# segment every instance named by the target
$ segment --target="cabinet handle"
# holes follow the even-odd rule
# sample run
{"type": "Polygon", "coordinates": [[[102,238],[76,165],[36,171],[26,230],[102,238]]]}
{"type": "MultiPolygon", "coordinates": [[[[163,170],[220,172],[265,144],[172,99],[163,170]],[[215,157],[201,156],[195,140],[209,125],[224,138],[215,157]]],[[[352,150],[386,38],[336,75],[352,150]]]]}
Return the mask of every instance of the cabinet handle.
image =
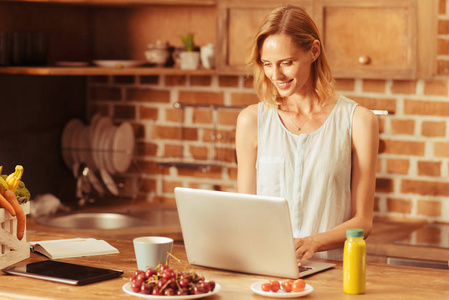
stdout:
{"type": "Polygon", "coordinates": [[[372,59],[368,56],[361,56],[358,58],[358,62],[363,65],[367,65],[370,64],[371,60],[372,59]]]}

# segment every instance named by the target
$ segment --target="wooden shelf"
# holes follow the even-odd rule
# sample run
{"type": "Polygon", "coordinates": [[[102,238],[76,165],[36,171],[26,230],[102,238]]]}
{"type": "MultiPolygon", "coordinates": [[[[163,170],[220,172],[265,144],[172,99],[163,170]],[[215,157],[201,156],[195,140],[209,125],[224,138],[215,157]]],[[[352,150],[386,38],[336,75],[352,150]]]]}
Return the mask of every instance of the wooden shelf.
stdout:
{"type": "Polygon", "coordinates": [[[0,2],[27,2],[40,3],[63,4],[88,5],[101,5],[112,6],[116,5],[120,6],[143,5],[198,5],[209,6],[216,5],[216,0],[0,0],[0,2]]]}
{"type": "Polygon", "coordinates": [[[82,76],[103,75],[175,75],[213,75],[217,74],[217,70],[208,70],[204,69],[194,70],[184,70],[177,68],[140,67],[132,68],[119,68],[89,67],[48,67],[45,66],[41,67],[0,67],[0,74],[11,74],[34,75],[59,75],[57,76],[66,75],[82,76]]]}

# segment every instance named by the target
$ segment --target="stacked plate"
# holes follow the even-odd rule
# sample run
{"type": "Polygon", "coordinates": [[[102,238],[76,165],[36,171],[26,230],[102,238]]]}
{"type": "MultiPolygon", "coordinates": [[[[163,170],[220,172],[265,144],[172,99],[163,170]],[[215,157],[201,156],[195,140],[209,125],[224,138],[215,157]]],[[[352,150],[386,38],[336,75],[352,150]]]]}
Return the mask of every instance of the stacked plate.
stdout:
{"type": "Polygon", "coordinates": [[[111,175],[127,172],[132,162],[135,144],[135,138],[132,126],[128,121],[115,126],[111,118],[95,114],[92,119],[90,125],[86,125],[80,119],[72,119],[64,126],[62,137],[62,154],[64,161],[68,168],[72,170],[76,176],[80,164],[83,163],[94,172],[88,172],[88,178],[94,188],[100,193],[104,193],[104,189],[95,174],[99,175],[107,189],[114,195],[118,195],[119,191],[112,178],[111,175]]]}

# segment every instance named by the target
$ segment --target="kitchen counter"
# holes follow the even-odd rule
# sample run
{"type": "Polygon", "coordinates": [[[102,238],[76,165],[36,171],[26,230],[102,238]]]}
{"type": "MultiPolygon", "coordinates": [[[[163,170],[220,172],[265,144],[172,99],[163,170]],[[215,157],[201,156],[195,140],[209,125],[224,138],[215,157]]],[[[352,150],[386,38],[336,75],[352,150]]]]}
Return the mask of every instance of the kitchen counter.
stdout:
{"type": "MultiPolygon", "coordinates": [[[[304,278],[315,290],[306,298],[313,299],[346,299],[350,298],[377,299],[422,299],[426,298],[439,299],[449,299],[449,293],[449,271],[398,266],[391,266],[383,264],[371,263],[367,264],[367,294],[359,296],[346,295],[342,291],[342,262],[336,262],[336,268],[304,278]]],[[[123,278],[115,279],[83,286],[74,286],[9,275],[0,274],[0,299],[103,299],[139,299],[123,292],[121,287],[127,282],[126,277],[132,275],[136,268],[134,253],[131,238],[105,238],[110,244],[119,249],[120,253],[107,255],[65,259],[60,261],[124,270],[123,278]]],[[[207,279],[214,280],[222,286],[222,290],[218,294],[206,299],[267,299],[255,294],[250,290],[251,283],[267,280],[274,277],[245,274],[195,267],[196,272],[204,275],[207,279]]],[[[77,237],[82,236],[75,231],[56,232],[52,229],[43,230],[30,221],[27,229],[28,241],[77,237]]],[[[172,253],[183,262],[170,261],[171,267],[177,270],[184,270],[186,259],[185,251],[182,242],[177,241],[172,253]]],[[[35,253],[31,253],[31,257],[21,263],[39,261],[47,258],[35,253]]],[[[130,235],[133,230],[129,229],[130,235]]]]}

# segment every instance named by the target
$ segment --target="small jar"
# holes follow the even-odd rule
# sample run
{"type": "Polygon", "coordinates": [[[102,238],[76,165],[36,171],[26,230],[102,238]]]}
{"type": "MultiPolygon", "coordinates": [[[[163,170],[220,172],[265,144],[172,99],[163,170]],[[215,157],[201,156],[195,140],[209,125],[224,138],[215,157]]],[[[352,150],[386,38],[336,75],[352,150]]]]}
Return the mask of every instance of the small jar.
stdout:
{"type": "Polygon", "coordinates": [[[157,66],[164,66],[167,62],[167,61],[170,56],[170,52],[166,44],[164,44],[159,40],[154,44],[152,44],[148,45],[149,50],[145,51],[145,55],[148,62],[157,66]]]}
{"type": "Polygon", "coordinates": [[[366,244],[364,240],[364,229],[348,229],[346,232],[347,239],[344,246],[343,265],[343,287],[344,293],[351,294],[361,294],[365,293],[366,287],[366,244]]]}

